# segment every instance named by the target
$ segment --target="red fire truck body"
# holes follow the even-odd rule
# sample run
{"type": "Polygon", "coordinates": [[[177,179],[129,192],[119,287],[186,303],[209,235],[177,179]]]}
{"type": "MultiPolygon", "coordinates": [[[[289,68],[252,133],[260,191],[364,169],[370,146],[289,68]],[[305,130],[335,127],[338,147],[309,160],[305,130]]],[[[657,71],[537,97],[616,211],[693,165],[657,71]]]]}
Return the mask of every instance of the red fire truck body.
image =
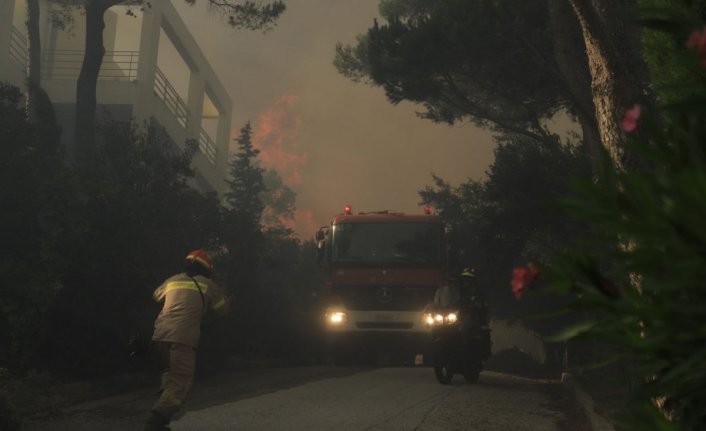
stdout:
{"type": "Polygon", "coordinates": [[[385,211],[381,212],[352,214],[348,206],[343,214],[335,216],[331,225],[322,228],[317,236],[319,243],[319,261],[328,273],[324,294],[326,305],[326,332],[329,345],[335,354],[354,354],[363,350],[372,351],[387,346],[396,352],[423,353],[430,340],[429,328],[422,320],[423,310],[433,299],[436,289],[447,280],[447,264],[445,230],[439,217],[426,210],[426,214],[404,214],[385,211]]]}

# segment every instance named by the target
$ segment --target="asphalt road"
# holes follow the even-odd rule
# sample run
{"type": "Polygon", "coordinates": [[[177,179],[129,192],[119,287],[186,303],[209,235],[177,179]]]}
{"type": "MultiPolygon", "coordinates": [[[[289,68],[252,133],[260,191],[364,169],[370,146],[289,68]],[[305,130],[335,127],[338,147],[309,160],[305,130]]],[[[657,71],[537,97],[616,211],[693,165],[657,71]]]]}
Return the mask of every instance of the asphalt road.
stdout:
{"type": "MultiPolygon", "coordinates": [[[[490,372],[482,373],[478,383],[470,386],[459,376],[446,386],[437,383],[430,368],[380,368],[372,369],[332,367],[293,367],[244,371],[198,379],[185,407],[185,413],[171,424],[173,431],[292,430],[398,430],[559,431],[589,431],[590,427],[569,390],[555,382],[538,381],[490,372]]],[[[116,397],[88,402],[25,423],[24,431],[80,431],[85,430],[120,431],[141,430],[151,404],[156,398],[155,390],[143,390],[116,397]]]]}

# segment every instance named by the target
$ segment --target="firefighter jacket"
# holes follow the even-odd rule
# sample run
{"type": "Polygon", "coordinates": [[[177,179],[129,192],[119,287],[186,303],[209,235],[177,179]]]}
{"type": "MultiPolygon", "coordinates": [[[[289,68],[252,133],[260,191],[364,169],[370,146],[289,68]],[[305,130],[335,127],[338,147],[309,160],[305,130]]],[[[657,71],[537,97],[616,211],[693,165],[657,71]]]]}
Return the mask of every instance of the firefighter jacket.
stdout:
{"type": "Polygon", "coordinates": [[[163,282],[153,293],[153,299],[157,302],[164,302],[163,307],[156,320],[152,339],[156,341],[180,343],[196,348],[199,342],[201,322],[204,315],[210,309],[220,314],[225,314],[228,310],[228,303],[219,286],[211,279],[198,275],[192,278],[184,273],[180,273],[171,277],[163,282]]]}

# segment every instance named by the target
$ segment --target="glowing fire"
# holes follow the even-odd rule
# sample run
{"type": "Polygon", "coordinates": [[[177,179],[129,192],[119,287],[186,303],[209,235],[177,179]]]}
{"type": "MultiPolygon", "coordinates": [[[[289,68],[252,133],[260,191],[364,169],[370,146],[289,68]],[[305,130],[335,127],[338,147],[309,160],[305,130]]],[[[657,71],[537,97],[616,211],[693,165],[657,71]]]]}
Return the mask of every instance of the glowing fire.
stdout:
{"type": "Polygon", "coordinates": [[[307,155],[300,152],[299,132],[301,121],[293,109],[297,99],[290,95],[282,95],[275,102],[273,107],[262,113],[254,126],[253,137],[253,146],[260,151],[259,159],[263,167],[277,171],[287,186],[292,187],[301,184],[302,180],[300,169],[307,163],[307,155]]]}
{"type": "MultiPolygon", "coordinates": [[[[252,139],[253,147],[260,151],[258,158],[263,168],[275,170],[282,179],[284,184],[295,191],[296,187],[302,183],[301,169],[306,165],[308,159],[306,154],[302,152],[299,136],[301,121],[295,110],[297,100],[295,96],[284,94],[277,99],[270,108],[263,112],[253,124],[253,135],[252,139]]],[[[301,239],[306,240],[312,237],[318,226],[314,221],[313,212],[307,209],[296,209],[292,218],[279,220],[283,225],[292,229],[299,234],[301,239]]]]}

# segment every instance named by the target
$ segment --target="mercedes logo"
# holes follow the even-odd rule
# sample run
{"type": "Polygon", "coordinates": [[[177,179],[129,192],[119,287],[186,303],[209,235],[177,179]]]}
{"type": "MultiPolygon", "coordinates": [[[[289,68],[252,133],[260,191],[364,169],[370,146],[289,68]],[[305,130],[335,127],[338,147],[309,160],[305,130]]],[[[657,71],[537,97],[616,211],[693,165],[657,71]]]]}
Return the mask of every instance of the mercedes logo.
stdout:
{"type": "Polygon", "coordinates": [[[388,287],[381,287],[376,291],[376,296],[379,302],[382,303],[389,303],[391,299],[390,293],[388,287]]]}

